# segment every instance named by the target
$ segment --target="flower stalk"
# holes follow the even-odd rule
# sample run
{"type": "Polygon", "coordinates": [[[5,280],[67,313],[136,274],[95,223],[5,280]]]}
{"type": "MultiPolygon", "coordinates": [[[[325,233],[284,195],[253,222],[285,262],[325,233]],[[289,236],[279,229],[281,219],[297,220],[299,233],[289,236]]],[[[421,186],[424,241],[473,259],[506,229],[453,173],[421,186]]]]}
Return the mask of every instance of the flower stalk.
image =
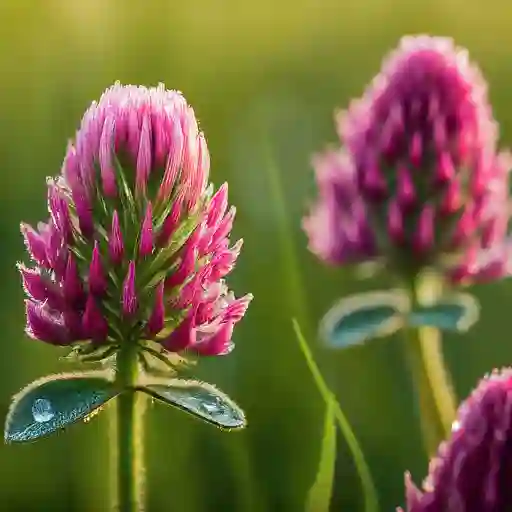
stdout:
{"type": "Polygon", "coordinates": [[[118,397],[116,405],[113,411],[115,415],[115,428],[112,434],[116,437],[111,444],[112,449],[117,452],[113,459],[116,469],[115,499],[116,509],[125,512],[139,512],[143,509],[144,479],[144,447],[143,443],[144,417],[144,405],[145,395],[135,392],[134,388],[136,384],[139,371],[137,345],[128,342],[117,354],[116,363],[116,384],[125,391],[118,397]]]}
{"type": "MultiPolygon", "coordinates": [[[[408,327],[404,328],[405,338],[404,348],[416,394],[424,443],[428,456],[434,455],[440,443],[448,437],[456,414],[456,400],[450,376],[445,364],[442,347],[442,336],[437,328],[426,327],[408,327]]],[[[414,281],[411,287],[411,308],[430,305],[441,296],[442,288],[441,277],[429,272],[420,274],[414,281]]]]}

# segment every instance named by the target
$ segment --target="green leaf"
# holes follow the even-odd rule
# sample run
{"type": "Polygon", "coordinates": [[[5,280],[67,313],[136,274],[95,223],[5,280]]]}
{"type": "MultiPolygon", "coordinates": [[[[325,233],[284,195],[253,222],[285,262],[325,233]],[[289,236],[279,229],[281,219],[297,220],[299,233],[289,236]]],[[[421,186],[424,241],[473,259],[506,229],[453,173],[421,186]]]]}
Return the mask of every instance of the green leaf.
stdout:
{"type": "Polygon", "coordinates": [[[194,380],[149,378],[147,382],[137,387],[139,391],[145,392],[154,398],[171,406],[176,407],[196,417],[223,429],[238,429],[246,427],[246,420],[245,415],[238,405],[225,394],[212,385],[204,382],[194,380]]]}
{"type": "Polygon", "coordinates": [[[14,396],[6,420],[4,431],[4,438],[7,443],[32,441],[44,437],[81,420],[85,419],[101,406],[119,394],[113,383],[108,380],[103,372],[59,374],[47,376],[32,383],[14,396]]]}
{"type": "Polygon", "coordinates": [[[324,425],[324,430],[322,439],[321,454],[318,470],[315,481],[308,494],[306,512],[314,512],[329,511],[335,477],[336,449],[336,428],[333,401],[327,401],[324,425]]]}
{"type": "Polygon", "coordinates": [[[397,289],[396,290],[369,292],[353,295],[342,299],[327,312],[320,324],[320,336],[330,348],[341,348],[361,344],[370,339],[390,335],[402,327],[404,315],[407,311],[409,306],[409,299],[403,290],[397,289]]]}
{"type": "Polygon", "coordinates": [[[442,299],[433,305],[417,307],[414,311],[410,312],[407,318],[409,325],[415,327],[432,327],[447,331],[454,331],[463,332],[468,330],[479,318],[479,305],[477,299],[469,294],[458,294],[442,299]]]}

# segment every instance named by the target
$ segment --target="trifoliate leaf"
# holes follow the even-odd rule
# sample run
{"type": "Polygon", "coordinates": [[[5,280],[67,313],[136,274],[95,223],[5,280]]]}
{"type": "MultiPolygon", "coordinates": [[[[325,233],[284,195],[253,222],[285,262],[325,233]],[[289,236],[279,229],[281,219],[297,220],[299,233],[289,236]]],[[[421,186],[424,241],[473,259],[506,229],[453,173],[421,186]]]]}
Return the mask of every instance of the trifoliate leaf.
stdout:
{"type": "Polygon", "coordinates": [[[324,317],[320,325],[320,336],[330,348],[343,348],[354,345],[360,344],[370,339],[390,335],[403,325],[403,318],[409,306],[409,299],[403,290],[398,289],[394,290],[370,292],[353,295],[342,299],[331,308],[324,317]]]}
{"type": "Polygon", "coordinates": [[[49,375],[30,384],[14,396],[7,417],[4,430],[4,438],[7,443],[32,441],[48,435],[86,418],[98,408],[119,394],[112,382],[108,380],[103,372],[77,373],[49,375]]]}
{"type": "Polygon", "coordinates": [[[409,325],[415,327],[427,326],[449,331],[457,331],[462,332],[466,331],[478,320],[479,314],[479,305],[477,299],[469,294],[458,294],[442,299],[433,305],[418,307],[409,314],[407,319],[409,325]]]}
{"type": "Polygon", "coordinates": [[[147,382],[138,386],[138,390],[146,393],[159,401],[180,409],[220,428],[227,429],[240,429],[246,426],[245,414],[233,400],[214,386],[204,382],[193,380],[148,378],[147,382]]]}

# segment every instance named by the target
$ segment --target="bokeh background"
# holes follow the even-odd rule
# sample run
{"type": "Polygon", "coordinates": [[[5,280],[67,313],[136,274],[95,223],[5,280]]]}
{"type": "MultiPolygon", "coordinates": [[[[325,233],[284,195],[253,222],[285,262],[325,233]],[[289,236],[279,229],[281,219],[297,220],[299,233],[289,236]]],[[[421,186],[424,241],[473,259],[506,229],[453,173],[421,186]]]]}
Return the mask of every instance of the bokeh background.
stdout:
{"type": "MultiPolygon", "coordinates": [[[[349,271],[325,268],[308,253],[299,222],[314,189],[309,155],[335,139],[331,113],[359,93],[378,68],[382,57],[403,34],[422,32],[452,36],[471,51],[489,80],[496,115],[502,126],[502,145],[512,144],[512,61],[510,57],[512,4],[503,0],[427,0],[190,0],[186,2],[150,0],[2,0],[0,4],[0,244],[0,343],[0,412],[4,418],[11,395],[36,377],[67,369],[56,349],[24,337],[23,297],[14,263],[24,257],[19,221],[35,222],[45,217],[45,177],[59,172],[68,137],[72,136],[87,105],[115,80],[151,85],[163,80],[168,87],[182,90],[200,118],[212,156],[212,179],[217,184],[229,179],[231,200],[239,208],[235,234],[245,238],[245,248],[230,283],[239,294],[251,291],[256,296],[247,316],[236,330],[237,349],[229,357],[203,363],[198,375],[219,385],[246,409],[250,426],[242,433],[225,433],[166,407],[155,405],[150,410],[147,442],[148,512],[297,512],[303,510],[307,491],[315,476],[320,445],[324,407],[309,374],[291,329],[291,317],[297,315],[329,380],[360,439],[377,484],[384,512],[403,503],[403,470],[410,469],[418,482],[427,472],[399,339],[387,339],[341,353],[328,353],[315,341],[316,323],[332,302],[342,295],[384,284],[358,281],[349,271]],[[298,260],[299,274],[289,262],[291,253],[298,260]],[[268,147],[277,166],[269,164],[268,147]]],[[[26,446],[0,446],[0,510],[8,512],[53,511],[101,512],[109,509],[108,416],[102,413],[86,426],[78,425],[61,434],[26,446]]],[[[484,306],[481,321],[467,336],[446,336],[445,348],[459,395],[464,397],[482,374],[512,361],[511,329],[512,282],[503,282],[474,290],[484,306]]],[[[333,511],[358,512],[362,506],[359,482],[344,441],[340,438],[333,511]]]]}

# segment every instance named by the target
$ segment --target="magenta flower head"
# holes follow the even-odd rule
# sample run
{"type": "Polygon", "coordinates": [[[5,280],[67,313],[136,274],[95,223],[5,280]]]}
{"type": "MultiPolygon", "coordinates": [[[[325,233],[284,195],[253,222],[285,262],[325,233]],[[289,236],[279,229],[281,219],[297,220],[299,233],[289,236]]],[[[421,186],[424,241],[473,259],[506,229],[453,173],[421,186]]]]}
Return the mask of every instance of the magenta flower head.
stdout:
{"type": "Polygon", "coordinates": [[[48,206],[50,218],[35,229],[23,223],[22,230],[33,267],[19,266],[26,292],[27,332],[31,337],[55,345],[68,345],[88,341],[95,347],[119,347],[123,344],[151,341],[170,353],[185,351],[206,355],[222,355],[231,351],[233,327],[243,317],[251,298],[249,294],[237,300],[224,283],[224,278],[234,266],[242,245],[242,239],[232,245],[228,241],[236,209],[228,209],[227,185],[222,185],[214,195],[208,186],[209,154],[204,135],[200,132],[192,109],[180,93],[163,89],[163,85],[153,88],[120,85],[116,82],[87,110],[74,140],[68,147],[61,176],[48,181],[48,206]]]}
{"type": "Polygon", "coordinates": [[[413,275],[424,267],[440,267],[445,275],[455,282],[498,278],[509,273],[510,248],[505,238],[509,217],[508,175],[512,164],[509,154],[496,152],[498,129],[488,102],[486,85],[478,68],[470,62],[466,51],[456,47],[450,39],[421,36],[403,38],[398,47],[385,61],[382,69],[361,98],[351,104],[348,110],[337,116],[338,132],[343,149],[335,149],[313,159],[321,196],[304,224],[310,243],[310,249],[325,261],[336,264],[357,263],[378,259],[383,260],[395,273],[413,275]]]}
{"type": "Polygon", "coordinates": [[[101,363],[95,371],[50,375],[29,385],[14,397],[6,421],[4,436],[7,442],[24,442],[37,439],[95,414],[107,401],[115,399],[115,427],[112,445],[116,458],[115,510],[143,511],[143,396],[148,395],[226,430],[245,427],[245,413],[225,394],[209,383],[183,378],[178,372],[184,368],[185,354],[214,356],[230,353],[234,327],[243,317],[253,296],[235,297],[223,280],[235,265],[243,240],[231,244],[229,239],[236,209],[229,209],[226,183],[215,192],[209,184],[209,153],[204,135],[200,132],[193,111],[179,92],[166,90],[163,85],[153,88],[113,85],[87,110],[73,142],[69,143],[60,177],[48,180],[48,220],[33,227],[23,224],[21,228],[32,265],[18,264],[26,294],[26,332],[33,338],[53,345],[73,347],[68,356],[80,363],[89,362],[101,363]]]}
{"type": "Polygon", "coordinates": [[[343,298],[330,309],[320,322],[320,335],[331,347],[340,348],[358,344],[406,329],[408,341],[404,346],[411,369],[411,377],[420,396],[418,403],[422,426],[426,425],[425,447],[431,455],[451,428],[457,403],[440,349],[435,348],[437,342],[423,339],[423,327],[463,333],[478,320],[479,304],[473,295],[453,292],[452,286],[502,278],[512,273],[512,246],[507,235],[510,216],[509,177],[512,161],[510,154],[498,150],[498,128],[489,103],[486,84],[480,71],[469,59],[467,51],[457,47],[451,39],[421,35],[404,37],[385,60],[380,71],[360,98],[336,116],[337,132],[341,145],[313,158],[320,196],[303,222],[311,251],[321,259],[334,265],[365,264],[366,269],[387,271],[399,286],[397,290],[373,291],[343,298]]]}
{"type": "Polygon", "coordinates": [[[467,400],[461,405],[450,439],[441,444],[437,457],[431,462],[429,474],[421,492],[411,481],[410,476],[406,474],[407,500],[407,512],[504,512],[512,509],[512,489],[510,483],[512,476],[512,370],[507,369],[500,372],[495,372],[483,379],[467,400]]]}

